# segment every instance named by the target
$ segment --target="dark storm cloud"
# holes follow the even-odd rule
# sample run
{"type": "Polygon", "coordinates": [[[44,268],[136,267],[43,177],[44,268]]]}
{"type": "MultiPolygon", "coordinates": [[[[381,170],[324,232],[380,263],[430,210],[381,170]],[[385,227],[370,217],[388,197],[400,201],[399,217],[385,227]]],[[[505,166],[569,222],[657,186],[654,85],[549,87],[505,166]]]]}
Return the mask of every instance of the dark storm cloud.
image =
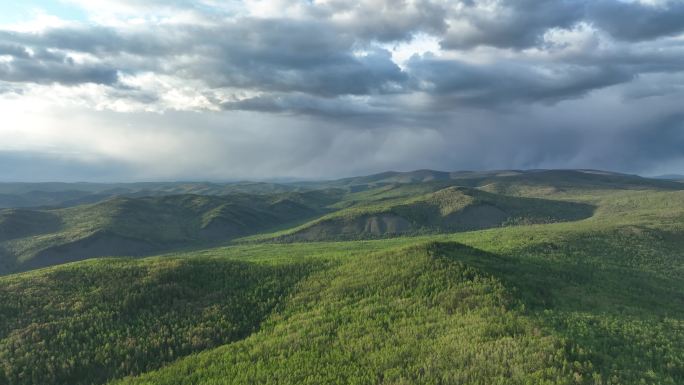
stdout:
{"type": "Polygon", "coordinates": [[[129,54],[153,57],[180,54],[194,47],[188,43],[198,43],[196,34],[203,34],[207,32],[204,28],[187,25],[182,28],[170,28],[159,27],[158,30],[146,28],[129,29],[121,30],[111,27],[92,25],[86,26],[67,26],[47,29],[38,33],[26,32],[22,33],[16,32],[0,31],[0,41],[8,41],[35,47],[44,47],[81,52],[85,52],[105,57],[114,55],[129,54]]]}
{"type": "Polygon", "coordinates": [[[646,5],[634,2],[600,0],[587,3],[587,19],[592,21],[618,39],[633,41],[647,40],[663,36],[670,36],[684,31],[684,2],[676,0],[671,0],[662,5],[646,5]]]}
{"type": "MultiPolygon", "coordinates": [[[[470,28],[458,28],[458,24],[449,31],[441,43],[445,49],[458,49],[484,45],[505,48],[526,48],[538,44],[541,37],[546,31],[552,28],[568,28],[581,20],[584,10],[582,1],[564,0],[504,0],[497,3],[497,11],[484,10],[479,1],[462,1],[463,8],[452,14],[453,20],[467,23],[470,28]]],[[[492,2],[484,2],[490,5],[492,2]]]]}
{"type": "Polygon", "coordinates": [[[646,51],[628,46],[614,51],[586,50],[558,59],[490,60],[485,64],[469,64],[456,60],[413,59],[403,70],[396,65],[388,51],[373,44],[372,39],[395,41],[410,38],[415,32],[429,32],[443,37],[441,45],[449,49],[462,49],[482,45],[522,48],[538,45],[544,50],[540,37],[551,28],[571,28],[581,21],[591,22],[621,38],[651,38],[678,31],[684,18],[677,17],[684,5],[672,2],[660,7],[606,0],[600,2],[543,0],[464,1],[447,5],[426,0],[400,3],[370,0],[355,5],[351,2],[332,2],[320,7],[309,7],[309,19],[265,19],[241,18],[205,25],[159,25],[121,29],[93,26],[52,28],[39,33],[0,32],[0,54],[9,55],[14,60],[0,63],[0,79],[15,82],[58,83],[67,84],[90,83],[109,84],[123,91],[130,90],[130,98],[144,96],[146,103],[159,99],[118,82],[119,74],[132,75],[147,72],[200,81],[210,89],[231,88],[278,94],[261,96],[242,102],[228,102],[228,107],[279,111],[289,106],[296,112],[309,111],[330,114],[329,101],[341,95],[371,96],[410,93],[416,90],[432,95],[438,104],[451,105],[455,102],[483,105],[496,105],[506,102],[552,102],[581,96],[592,90],[629,81],[641,73],[665,71],[680,72],[682,65],[682,48],[657,46],[646,51]],[[71,58],[70,52],[87,54],[98,59],[96,63],[78,63],[71,58]],[[325,98],[303,108],[297,94],[325,98]],[[332,17],[340,12],[357,16],[338,21],[332,17]],[[466,22],[470,27],[462,28],[458,22],[466,22]],[[291,102],[283,102],[291,92],[291,102]]]}
{"type": "Polygon", "coordinates": [[[11,82],[58,83],[70,85],[84,83],[112,84],[116,83],[118,76],[116,68],[100,63],[79,63],[70,55],[60,50],[64,44],[50,44],[46,42],[30,45],[24,45],[28,39],[22,38],[31,34],[19,34],[0,31],[0,56],[8,56],[12,60],[0,62],[0,80],[11,82]]]}
{"type": "Polygon", "coordinates": [[[344,124],[350,127],[362,128],[383,127],[401,124],[410,119],[417,119],[416,114],[408,114],[399,110],[391,103],[366,98],[360,99],[353,97],[322,98],[303,94],[290,94],[269,95],[222,103],[221,108],[227,111],[250,111],[284,115],[289,116],[309,116],[329,123],[344,124]]]}
{"type": "Polygon", "coordinates": [[[505,61],[487,65],[475,65],[453,60],[445,60],[428,57],[422,58],[414,57],[409,63],[410,72],[418,89],[434,96],[437,103],[447,107],[465,103],[478,105],[493,106],[504,103],[523,102],[545,102],[550,103],[581,96],[592,90],[632,80],[634,75],[618,67],[602,66],[589,66],[557,65],[546,67],[505,61]]]}
{"type": "Polygon", "coordinates": [[[429,0],[418,0],[413,2],[392,0],[369,0],[358,2],[332,1],[320,7],[313,7],[309,9],[315,18],[330,18],[337,14],[354,15],[336,23],[341,30],[364,39],[373,39],[386,42],[410,40],[416,32],[422,32],[439,35],[443,33],[448,28],[445,16],[449,5],[429,0]]]}
{"type": "Polygon", "coordinates": [[[284,92],[301,92],[324,96],[352,94],[356,95],[391,92],[394,84],[401,83],[407,77],[392,60],[389,52],[377,48],[357,54],[355,40],[342,37],[328,26],[318,23],[295,22],[283,20],[247,20],[215,31],[207,31],[197,38],[199,45],[195,51],[207,54],[186,71],[192,77],[202,77],[213,87],[225,86],[284,92]],[[207,39],[216,34],[226,37],[220,41],[209,43],[207,39]]]}
{"type": "Polygon", "coordinates": [[[20,82],[43,83],[47,84],[58,83],[68,85],[72,85],[86,83],[91,83],[111,85],[117,83],[118,75],[115,69],[99,65],[78,65],[66,58],[60,61],[35,58],[29,59],[16,59],[8,63],[0,63],[0,80],[11,82],[20,82]]]}
{"type": "MultiPolygon", "coordinates": [[[[392,60],[388,51],[376,47],[365,50],[363,44],[357,47],[364,52],[356,54],[357,41],[339,35],[333,27],[316,22],[295,22],[288,20],[263,20],[246,19],[212,27],[188,26],[162,26],[150,31],[120,33],[109,28],[77,28],[55,29],[39,34],[0,34],[0,39],[27,44],[27,48],[37,49],[44,53],[48,49],[67,50],[95,55],[113,69],[77,67],[64,55],[47,60],[32,56],[23,61],[15,60],[15,64],[5,70],[4,79],[31,82],[25,74],[35,70],[39,82],[46,78],[51,63],[55,75],[53,81],[71,84],[78,80],[74,75],[81,70],[84,82],[110,83],[117,78],[113,75],[117,71],[133,74],[144,71],[149,71],[202,80],[211,88],[229,87],[282,92],[301,92],[324,96],[394,92],[400,82],[406,81],[406,76],[392,60]]],[[[6,50],[12,49],[14,53],[26,52],[25,48],[7,44],[6,50]]]]}
{"type": "Polygon", "coordinates": [[[453,25],[442,41],[442,46],[447,49],[460,49],[478,46],[487,46],[519,49],[532,47],[541,44],[543,35],[551,29],[568,29],[581,22],[589,23],[620,40],[639,41],[674,35],[684,31],[684,3],[676,0],[668,1],[660,5],[652,5],[616,0],[502,0],[500,1],[461,1],[462,7],[446,16],[453,25]],[[463,24],[469,26],[464,29],[463,24]]]}
{"type": "Polygon", "coordinates": [[[9,56],[16,58],[29,58],[30,55],[26,48],[20,45],[14,44],[8,44],[0,44],[0,55],[4,55],[9,56]]]}
{"type": "MultiPolygon", "coordinates": [[[[157,161],[140,161],[139,151],[121,154],[169,175],[196,178],[195,169],[203,169],[207,178],[288,176],[329,177],[390,169],[434,168],[455,169],[562,167],[608,168],[624,171],[643,171],[662,163],[682,160],[681,106],[684,101],[684,68],[683,3],[674,1],[653,5],[615,0],[464,0],[460,1],[422,0],[333,0],[322,3],[282,0],[271,3],[282,7],[279,18],[207,14],[202,6],[186,1],[173,2],[126,0],[125,5],[153,12],[156,6],[194,12],[191,19],[173,24],[157,21],[109,26],[77,24],[31,32],[0,31],[0,94],[20,99],[24,83],[77,85],[98,82],[105,91],[81,102],[106,111],[78,114],[93,126],[116,133],[117,126],[135,126],[128,134],[154,132],[164,139],[157,161]],[[415,55],[406,60],[394,50],[416,42],[415,55]],[[106,110],[111,105],[122,106],[127,115],[106,110]],[[419,46],[427,34],[430,48],[419,46]],[[142,109],[165,114],[138,114],[142,109]]],[[[107,167],[70,158],[39,158],[33,163],[59,174],[52,164],[88,178],[107,167]]],[[[0,154],[0,161],[29,173],[30,160],[13,154],[0,154]]],[[[129,166],[114,163],[110,171],[124,180],[129,166]]]]}
{"type": "Polygon", "coordinates": [[[576,65],[597,66],[605,67],[610,66],[619,67],[634,74],[657,73],[674,73],[681,72],[684,68],[684,42],[678,42],[671,44],[656,44],[640,43],[605,51],[597,50],[584,52],[571,56],[566,56],[558,59],[576,65]]]}

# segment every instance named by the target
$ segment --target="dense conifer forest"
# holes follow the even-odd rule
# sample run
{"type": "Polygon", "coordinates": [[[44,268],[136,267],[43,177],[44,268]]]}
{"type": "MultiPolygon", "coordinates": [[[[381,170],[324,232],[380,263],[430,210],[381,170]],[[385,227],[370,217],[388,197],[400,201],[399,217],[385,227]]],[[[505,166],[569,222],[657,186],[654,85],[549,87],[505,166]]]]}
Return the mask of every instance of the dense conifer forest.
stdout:
{"type": "Polygon", "coordinates": [[[684,185],[617,174],[576,171],[426,177],[425,171],[414,174],[392,174],[315,184],[289,185],[277,191],[258,191],[224,195],[165,195],[149,198],[117,198],[66,208],[10,208],[0,211],[0,238],[5,266],[24,271],[0,276],[0,385],[161,384],[684,384],[684,198],[684,185]],[[110,243],[124,237],[137,240],[124,248],[90,255],[79,234],[105,234],[110,243]],[[201,235],[212,222],[217,228],[211,237],[201,235]],[[34,269],[30,262],[38,257],[46,267],[34,269]]]}

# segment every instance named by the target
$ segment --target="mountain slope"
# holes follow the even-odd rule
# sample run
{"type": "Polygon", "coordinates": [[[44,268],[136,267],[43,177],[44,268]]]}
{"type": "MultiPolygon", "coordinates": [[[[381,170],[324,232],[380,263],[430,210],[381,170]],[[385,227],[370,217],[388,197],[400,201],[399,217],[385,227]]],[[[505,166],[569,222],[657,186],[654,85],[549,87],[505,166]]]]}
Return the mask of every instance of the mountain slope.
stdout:
{"type": "Polygon", "coordinates": [[[280,236],[281,240],[353,239],[404,234],[412,234],[436,232],[452,232],[474,230],[518,224],[549,223],[582,219],[591,216],[594,207],[586,204],[528,198],[517,198],[504,196],[464,187],[449,187],[432,193],[407,197],[374,199],[356,204],[348,208],[340,210],[294,229],[280,236]]]}
{"type": "Polygon", "coordinates": [[[337,181],[283,185],[285,190],[301,190],[272,194],[264,193],[281,185],[248,182],[227,184],[197,183],[72,184],[9,184],[0,186],[0,191],[29,194],[38,185],[51,192],[88,191],[93,194],[80,199],[99,199],[109,194],[124,194],[102,202],[59,209],[0,209],[0,274],[99,256],[127,255],[136,256],[185,247],[195,247],[250,236],[255,240],[310,241],[329,239],[355,239],[474,230],[517,224],[533,224],[576,220],[591,217],[596,196],[629,191],[681,191],[684,184],[672,181],[654,180],[628,175],[588,170],[547,170],[444,173],[428,170],[406,173],[392,172],[337,181]],[[256,194],[213,195],[238,187],[261,192],[256,194]],[[191,194],[169,195],[192,190],[203,195],[191,194]],[[129,196],[148,193],[154,196],[140,197],[129,196]]]}
{"type": "Polygon", "coordinates": [[[322,192],[308,192],[270,195],[243,195],[215,196],[181,195],[139,198],[115,198],[101,203],[54,210],[0,210],[0,254],[5,272],[46,266],[98,256],[143,255],[159,251],[226,240],[317,216],[324,211],[323,205],[330,201],[330,197],[322,192]]]}
{"type": "Polygon", "coordinates": [[[222,183],[200,182],[169,182],[107,183],[0,183],[0,208],[61,207],[69,207],[82,204],[94,203],[118,196],[136,197],[193,194],[200,195],[253,194],[264,195],[327,189],[335,189],[350,193],[356,193],[390,185],[438,183],[443,187],[453,186],[486,187],[490,191],[513,195],[526,195],[542,192],[552,193],[559,190],[634,189],[683,189],[684,183],[671,180],[644,178],[638,176],[595,170],[510,170],[488,171],[461,171],[449,172],[429,170],[418,170],[409,172],[386,172],[378,174],[326,181],[269,183],[265,182],[236,182],[222,183]]]}
{"type": "MultiPolygon", "coordinates": [[[[340,265],[316,272],[299,284],[289,300],[254,334],[243,340],[190,356],[155,371],[113,383],[118,385],[151,384],[157,385],[270,383],[291,384],[348,383],[531,384],[677,384],[684,381],[684,314],[680,296],[684,291],[681,281],[624,268],[595,254],[603,241],[615,247],[617,255],[632,257],[639,254],[634,245],[643,245],[651,236],[635,236],[627,243],[620,239],[621,228],[594,235],[590,243],[560,242],[554,250],[559,259],[544,260],[544,251],[554,237],[544,237],[518,250],[534,235],[530,231],[519,236],[502,232],[480,241],[494,249],[509,250],[506,254],[493,253],[451,242],[429,243],[341,260],[340,265]],[[588,264],[586,258],[596,258],[597,264],[588,264]]],[[[652,245],[657,255],[678,244],[667,242],[652,245]]],[[[681,261],[668,259],[669,266],[681,269],[681,261]]],[[[586,237],[592,232],[579,232],[586,237]]]]}
{"type": "Polygon", "coordinates": [[[534,379],[553,380],[572,376],[562,369],[562,357],[555,353],[563,343],[543,333],[535,336],[534,325],[518,313],[507,289],[494,277],[445,256],[431,253],[433,246],[419,246],[383,253],[368,255],[314,275],[302,283],[282,312],[273,317],[260,332],[242,341],[190,357],[138,378],[125,380],[119,384],[195,384],[206,383],[227,384],[268,383],[276,378],[279,384],[386,383],[462,383],[477,378],[480,383],[520,383],[534,379]]]}
{"type": "Polygon", "coordinates": [[[312,264],[261,265],[225,260],[195,258],[186,260],[164,259],[139,261],[107,259],[63,266],[53,269],[0,278],[0,383],[22,385],[67,384],[74,385],[103,383],[110,379],[144,372],[188,354],[243,338],[258,328],[260,323],[287,294],[294,284],[316,267],[312,264]]]}
{"type": "Polygon", "coordinates": [[[602,191],[631,190],[684,190],[684,184],[674,181],[645,178],[639,176],[594,170],[540,170],[538,171],[530,171],[517,175],[482,179],[477,182],[478,186],[487,191],[508,195],[523,196],[548,196],[566,193],[575,194],[602,191]]]}
{"type": "Polygon", "coordinates": [[[293,185],[257,182],[210,183],[208,182],[143,182],[139,183],[116,183],[110,184],[88,183],[0,183],[0,208],[63,207],[69,207],[83,204],[94,203],[117,197],[139,197],[192,194],[217,196],[231,194],[276,194],[300,191],[303,188],[293,185]]]}
{"type": "MultiPolygon", "coordinates": [[[[0,278],[0,330],[7,325],[7,334],[0,339],[0,369],[17,384],[71,384],[83,379],[97,385],[111,379],[114,384],[236,384],[251,383],[306,384],[332,383],[479,384],[679,384],[684,382],[684,270],[684,191],[604,190],[591,196],[579,195],[572,199],[591,201],[598,206],[591,220],[532,226],[509,226],[486,230],[418,237],[402,237],[370,241],[244,244],[136,260],[122,259],[79,262],[0,278]],[[221,341],[204,338],[236,330],[246,331],[221,341]],[[252,305],[264,302],[277,305],[252,312],[252,305]],[[242,325],[259,325],[247,331],[242,325]]],[[[442,209],[460,207],[448,199],[442,209]]]]}
{"type": "Polygon", "coordinates": [[[684,188],[683,184],[673,181],[645,178],[634,175],[595,170],[510,170],[488,171],[462,171],[448,172],[429,170],[421,170],[406,172],[388,172],[366,176],[341,179],[332,181],[300,183],[300,186],[310,188],[335,188],[346,189],[351,192],[358,192],[389,185],[396,184],[441,182],[445,187],[449,185],[457,186],[476,187],[492,186],[493,192],[503,192],[507,189],[513,192],[517,190],[524,191],[528,188],[538,188],[543,187],[560,189],[564,188],[579,189],[634,189],[647,188],[670,189],[680,189],[684,188]]]}

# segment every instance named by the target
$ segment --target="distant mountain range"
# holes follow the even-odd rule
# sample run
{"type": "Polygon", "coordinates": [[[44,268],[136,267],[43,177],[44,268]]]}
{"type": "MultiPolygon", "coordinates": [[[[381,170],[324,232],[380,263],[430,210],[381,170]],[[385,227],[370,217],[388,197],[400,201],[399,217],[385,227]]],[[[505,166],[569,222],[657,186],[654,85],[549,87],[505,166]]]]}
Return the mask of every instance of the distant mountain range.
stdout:
{"type": "Polygon", "coordinates": [[[388,172],[372,175],[328,181],[279,184],[252,182],[226,183],[203,183],[197,182],[108,184],[70,183],[7,183],[0,185],[0,203],[6,207],[0,210],[0,274],[99,256],[139,256],[182,248],[203,246],[248,237],[277,242],[367,239],[395,236],[458,232],[521,224],[540,224],[584,219],[592,215],[594,207],[590,204],[558,200],[562,194],[620,190],[684,190],[684,183],[594,170],[512,170],[481,172],[449,172],[419,170],[411,172],[388,172]]]}
{"type": "Polygon", "coordinates": [[[680,174],[663,174],[665,175],[661,175],[653,177],[653,178],[658,179],[675,180],[678,181],[684,181],[684,175],[680,174]]]}
{"type": "Polygon", "coordinates": [[[617,183],[622,185],[643,186],[656,184],[660,187],[677,187],[664,180],[681,179],[674,177],[645,178],[633,175],[595,170],[510,170],[488,171],[463,171],[449,172],[430,170],[418,170],[407,172],[389,171],[372,175],[325,181],[314,181],[279,183],[263,182],[228,182],[224,183],[202,182],[148,182],[126,183],[61,183],[57,182],[37,183],[0,183],[0,208],[59,207],[67,207],[102,201],[116,196],[137,197],[185,194],[212,195],[222,195],[238,193],[255,194],[270,194],[327,189],[341,189],[351,193],[392,184],[435,182],[456,182],[458,186],[479,187],[492,183],[497,184],[514,182],[534,183],[556,180],[557,183],[574,185],[586,182],[594,184],[601,183],[607,186],[617,183]]]}
{"type": "Polygon", "coordinates": [[[7,203],[44,206],[0,209],[0,385],[33,385],[362,384],[684,384],[684,182],[591,170],[547,170],[472,172],[394,172],[328,181],[292,183],[262,183],[0,184],[7,203]]]}

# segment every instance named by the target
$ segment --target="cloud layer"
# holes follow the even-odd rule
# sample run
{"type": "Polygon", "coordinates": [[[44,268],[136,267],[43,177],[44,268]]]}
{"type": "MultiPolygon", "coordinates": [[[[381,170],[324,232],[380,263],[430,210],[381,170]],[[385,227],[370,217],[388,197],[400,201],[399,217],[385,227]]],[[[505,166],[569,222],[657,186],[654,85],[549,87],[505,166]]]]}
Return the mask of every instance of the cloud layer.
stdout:
{"type": "Polygon", "coordinates": [[[11,121],[1,131],[0,156],[15,170],[36,168],[25,154],[41,154],[42,164],[55,170],[39,177],[101,179],[331,177],[390,169],[440,168],[458,169],[546,167],[591,167],[643,173],[680,172],[684,160],[682,104],[684,93],[684,2],[673,0],[516,0],[356,0],[253,0],[225,3],[212,1],[70,1],[89,15],[89,20],[0,26],[0,109],[11,121]],[[135,143],[145,143],[150,136],[157,138],[166,150],[147,151],[135,143]],[[107,148],[107,141],[113,142],[117,152],[107,148]]]}

